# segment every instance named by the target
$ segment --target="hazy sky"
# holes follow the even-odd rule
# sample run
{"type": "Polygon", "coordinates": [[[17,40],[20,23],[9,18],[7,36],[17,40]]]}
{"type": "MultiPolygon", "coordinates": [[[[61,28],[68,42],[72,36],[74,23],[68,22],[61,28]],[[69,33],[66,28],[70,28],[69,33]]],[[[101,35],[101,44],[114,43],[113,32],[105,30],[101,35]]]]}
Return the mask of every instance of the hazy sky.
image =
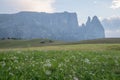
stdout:
{"type": "MultiPolygon", "coordinates": [[[[113,17],[120,17],[120,0],[0,0],[0,14],[5,13],[14,13],[22,11],[30,11],[47,12],[62,12],[66,11],[71,12],[76,12],[78,15],[79,22],[80,24],[84,22],[86,22],[88,16],[94,17],[92,16],[97,15],[101,20],[106,18],[109,22],[113,17]]],[[[111,30],[106,30],[106,34],[107,36],[111,35],[110,36],[114,33],[114,35],[115,35],[120,37],[120,26],[116,26],[116,30],[110,29],[111,30]]]]}
{"type": "Polygon", "coordinates": [[[102,19],[103,18],[105,18],[113,16],[120,16],[120,8],[119,10],[120,6],[120,0],[73,0],[75,1],[71,0],[57,0],[55,4],[55,9],[56,7],[55,11],[62,11],[67,10],[71,11],[75,12],[73,11],[77,12],[78,16],[79,15],[78,17],[80,18],[81,22],[85,21],[88,16],[92,16],[96,15],[102,19]]]}
{"type": "Polygon", "coordinates": [[[80,20],[80,23],[86,21],[86,19],[88,16],[92,16],[97,15],[100,19],[107,18],[113,16],[120,16],[120,0],[0,0],[0,13],[15,13],[21,11],[31,11],[48,12],[61,12],[66,11],[73,12],[77,12],[79,20],[80,20]]]}

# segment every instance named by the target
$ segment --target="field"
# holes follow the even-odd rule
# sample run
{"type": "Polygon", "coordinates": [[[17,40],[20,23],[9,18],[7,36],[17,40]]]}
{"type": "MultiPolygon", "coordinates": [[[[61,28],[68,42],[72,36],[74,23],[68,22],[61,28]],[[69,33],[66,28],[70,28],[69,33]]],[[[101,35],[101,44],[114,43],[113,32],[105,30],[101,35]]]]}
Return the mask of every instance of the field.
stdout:
{"type": "Polygon", "coordinates": [[[68,44],[70,45],[65,45],[43,46],[37,47],[39,46],[34,47],[30,47],[22,48],[23,47],[15,48],[1,48],[0,51],[0,80],[120,80],[120,44],[68,44]]]}

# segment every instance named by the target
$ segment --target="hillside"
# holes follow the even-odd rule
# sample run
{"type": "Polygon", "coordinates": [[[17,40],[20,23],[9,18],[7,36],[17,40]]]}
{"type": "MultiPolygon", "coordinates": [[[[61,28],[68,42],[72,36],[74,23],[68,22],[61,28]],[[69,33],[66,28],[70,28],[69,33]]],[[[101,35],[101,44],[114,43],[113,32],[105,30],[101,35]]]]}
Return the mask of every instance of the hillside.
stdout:
{"type": "Polygon", "coordinates": [[[45,46],[54,45],[60,44],[63,42],[57,41],[56,41],[45,39],[34,39],[32,40],[0,40],[0,48],[18,48],[31,47],[45,46]]]}
{"type": "Polygon", "coordinates": [[[86,44],[109,44],[107,43],[114,44],[112,43],[117,44],[119,44],[120,42],[120,38],[102,38],[104,39],[100,39],[88,40],[82,40],[84,41],[77,42],[75,43],[86,44]]]}
{"type": "Polygon", "coordinates": [[[98,39],[92,40],[87,40],[76,42],[64,42],[51,40],[45,39],[40,39],[26,40],[0,40],[0,48],[18,48],[33,47],[38,47],[47,46],[51,46],[55,45],[53,46],[58,45],[69,45],[76,44],[74,45],[79,44],[120,44],[120,38],[106,38],[102,39],[98,39]]]}
{"type": "Polygon", "coordinates": [[[77,45],[63,45],[36,47],[27,48],[7,49],[0,49],[0,80],[119,80],[120,76],[120,44],[81,44],[77,45]]]}

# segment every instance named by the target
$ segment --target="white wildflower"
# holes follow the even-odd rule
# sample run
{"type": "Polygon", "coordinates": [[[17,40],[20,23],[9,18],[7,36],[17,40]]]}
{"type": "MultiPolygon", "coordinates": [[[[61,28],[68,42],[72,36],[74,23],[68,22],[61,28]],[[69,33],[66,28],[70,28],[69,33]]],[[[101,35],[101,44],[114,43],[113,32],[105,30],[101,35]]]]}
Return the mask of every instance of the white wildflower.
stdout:
{"type": "Polygon", "coordinates": [[[57,66],[60,67],[65,66],[63,65],[65,64],[61,63],[57,66]]]}
{"type": "Polygon", "coordinates": [[[21,53],[21,51],[17,51],[17,53],[21,53]]]}
{"type": "Polygon", "coordinates": [[[5,61],[3,61],[2,66],[3,67],[7,66],[6,65],[5,61]]]}
{"type": "Polygon", "coordinates": [[[18,59],[15,55],[13,58],[14,59],[18,59]]]}
{"type": "Polygon", "coordinates": [[[72,78],[72,75],[69,75],[70,78],[72,78]]]}
{"type": "Polygon", "coordinates": [[[8,70],[11,70],[11,67],[9,67],[8,70]]]}
{"type": "Polygon", "coordinates": [[[71,57],[74,59],[76,59],[76,57],[74,56],[71,57]]]}
{"type": "Polygon", "coordinates": [[[18,63],[18,60],[14,60],[15,63],[18,63]]]}
{"type": "Polygon", "coordinates": [[[47,58],[46,63],[50,63],[50,60],[48,59],[47,58]]]}
{"type": "Polygon", "coordinates": [[[115,63],[118,67],[119,66],[119,62],[116,60],[115,59],[115,63]]]}
{"type": "Polygon", "coordinates": [[[80,80],[76,77],[73,77],[73,80],[80,80]]]}
{"type": "Polygon", "coordinates": [[[104,72],[106,70],[103,69],[100,71],[104,72]]]}
{"type": "Polygon", "coordinates": [[[46,67],[51,67],[52,66],[51,63],[47,63],[43,65],[46,67]]]}
{"type": "Polygon", "coordinates": [[[83,53],[80,52],[77,54],[81,55],[83,53]]]}
{"type": "Polygon", "coordinates": [[[10,72],[9,75],[14,76],[14,74],[10,72]]]}
{"type": "Polygon", "coordinates": [[[34,65],[36,64],[32,64],[32,67],[36,66],[34,65]]]}
{"type": "Polygon", "coordinates": [[[65,59],[65,62],[69,62],[69,59],[65,59]]]}
{"type": "Polygon", "coordinates": [[[88,63],[89,64],[90,64],[90,60],[86,58],[84,62],[88,63]]]}
{"type": "Polygon", "coordinates": [[[52,65],[49,59],[47,60],[46,61],[46,62],[43,66],[47,67],[51,67],[52,65]]]}
{"type": "Polygon", "coordinates": [[[64,69],[62,68],[58,69],[61,71],[64,71],[64,69]]]}
{"type": "Polygon", "coordinates": [[[51,71],[50,70],[46,70],[45,73],[47,75],[51,75],[51,71]]]}
{"type": "Polygon", "coordinates": [[[6,58],[3,58],[3,60],[6,60],[6,58]]]}

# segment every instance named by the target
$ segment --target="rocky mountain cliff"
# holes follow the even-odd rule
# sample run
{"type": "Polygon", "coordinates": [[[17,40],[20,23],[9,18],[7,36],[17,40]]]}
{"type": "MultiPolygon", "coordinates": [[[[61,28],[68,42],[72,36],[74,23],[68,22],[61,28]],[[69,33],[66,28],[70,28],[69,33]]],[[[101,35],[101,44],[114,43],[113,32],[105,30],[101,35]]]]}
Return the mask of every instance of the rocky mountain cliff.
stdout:
{"type": "Polygon", "coordinates": [[[88,17],[88,21],[84,24],[81,26],[78,25],[78,21],[76,13],[62,12],[64,13],[46,13],[40,12],[42,13],[32,12],[19,12],[21,13],[11,14],[0,14],[0,38],[9,38],[7,37],[14,38],[32,39],[37,38],[46,38],[55,40],[72,41],[86,40],[89,39],[104,38],[105,36],[103,27],[100,22],[96,15],[95,17],[94,15],[92,21],[90,17],[88,17]]]}
{"type": "Polygon", "coordinates": [[[85,30],[84,34],[85,32],[84,37],[85,35],[84,39],[88,40],[91,39],[104,38],[105,36],[104,29],[101,23],[97,17],[98,16],[94,16],[92,20],[89,16],[85,26],[81,26],[84,27],[84,32],[85,30]]]}

